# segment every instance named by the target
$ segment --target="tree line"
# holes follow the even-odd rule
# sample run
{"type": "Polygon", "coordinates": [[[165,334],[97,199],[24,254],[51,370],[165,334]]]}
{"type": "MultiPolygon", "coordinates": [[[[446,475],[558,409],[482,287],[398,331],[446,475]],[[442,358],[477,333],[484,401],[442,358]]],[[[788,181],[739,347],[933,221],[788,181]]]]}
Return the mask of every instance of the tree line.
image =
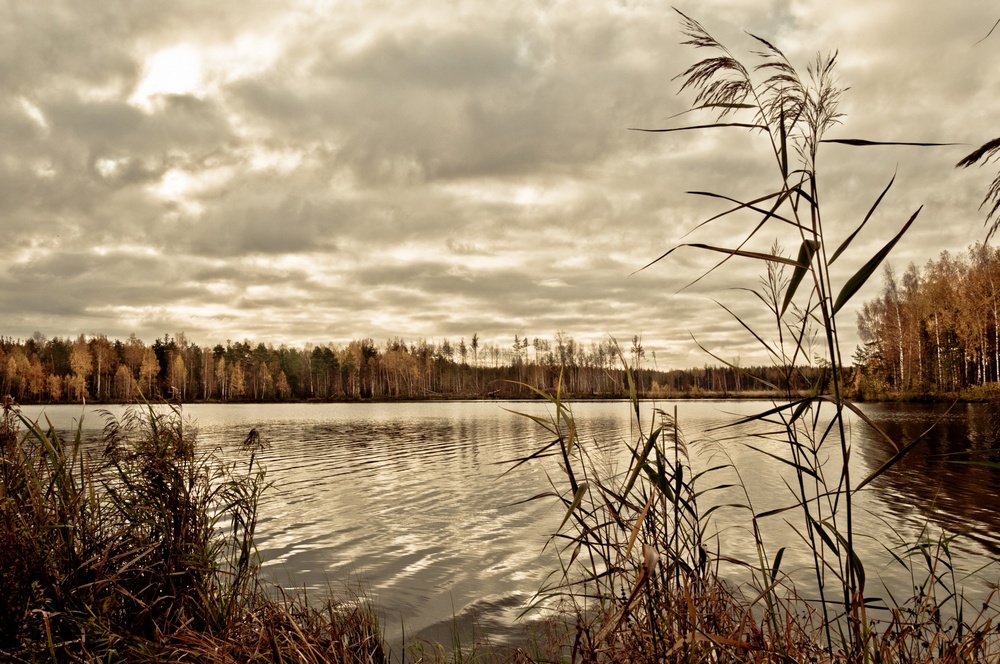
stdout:
{"type": "Polygon", "coordinates": [[[858,315],[858,327],[861,343],[854,357],[859,392],[876,395],[884,393],[915,394],[957,393],[970,388],[976,389],[1000,383],[1000,249],[978,242],[969,248],[965,256],[953,256],[947,251],[928,261],[922,269],[911,263],[900,278],[888,264],[884,269],[883,288],[876,298],[864,303],[858,315]]]}
{"type": "MultiPolygon", "coordinates": [[[[272,401],[518,397],[532,397],[533,389],[553,392],[560,383],[564,394],[583,397],[625,397],[630,391],[624,364],[631,366],[638,394],[657,397],[740,394],[759,386],[743,372],[759,374],[776,384],[782,382],[780,372],[769,368],[706,367],[678,370],[658,370],[654,352],[649,358],[638,334],[623,348],[611,339],[596,343],[583,344],[561,331],[551,338],[513,336],[512,344],[481,343],[477,333],[470,339],[408,342],[398,337],[377,345],[370,337],[339,345],[334,343],[293,347],[241,341],[202,347],[190,341],[183,332],[147,344],[133,334],[123,341],[103,335],[47,338],[39,332],[27,340],[0,338],[0,394],[10,394],[21,403],[128,402],[138,398],[192,401],[272,401]]],[[[805,388],[805,378],[792,388],[805,388]]]]}

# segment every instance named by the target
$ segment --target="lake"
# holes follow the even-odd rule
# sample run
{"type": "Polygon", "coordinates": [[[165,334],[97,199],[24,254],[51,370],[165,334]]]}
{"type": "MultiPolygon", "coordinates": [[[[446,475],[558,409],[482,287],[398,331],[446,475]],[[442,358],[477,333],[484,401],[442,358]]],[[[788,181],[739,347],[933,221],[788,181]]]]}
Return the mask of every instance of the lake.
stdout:
{"type": "MultiPolygon", "coordinates": [[[[253,427],[272,445],[260,455],[273,485],[261,503],[257,540],[267,576],[286,586],[307,587],[314,596],[345,587],[364,589],[376,599],[385,617],[386,636],[392,643],[415,636],[449,642],[452,625],[475,625],[494,639],[519,639],[523,626],[516,620],[547,574],[556,568],[553,553],[543,547],[565,513],[553,500],[521,502],[549,488],[546,472],[559,473],[553,459],[534,460],[505,475],[510,460],[530,454],[548,439],[538,425],[514,410],[542,417],[550,411],[544,402],[473,402],[187,405],[182,412],[196,424],[201,444],[232,450],[253,427]]],[[[909,588],[910,580],[884,550],[898,539],[914,539],[926,525],[969,532],[954,547],[962,571],[972,571],[1000,555],[1000,470],[962,463],[968,450],[988,450],[996,445],[1000,422],[990,406],[960,403],[947,413],[934,432],[907,457],[857,496],[855,514],[858,550],[871,584],[880,577],[890,588],[909,588]]],[[[696,469],[731,461],[740,472],[756,512],[789,504],[786,466],[748,448],[731,430],[710,431],[713,427],[767,407],[765,402],[733,401],[678,402],[678,416],[696,469]]],[[[609,458],[622,460],[625,442],[634,439],[629,403],[610,401],[571,404],[584,441],[599,441],[609,458]]],[[[895,439],[907,442],[922,433],[947,407],[904,404],[865,404],[864,411],[895,439]]],[[[725,555],[754,561],[753,539],[746,526],[746,511],[718,510],[713,523],[725,555]]],[[[892,447],[852,418],[852,476],[863,478],[892,455],[892,447]]],[[[58,429],[71,429],[82,415],[87,436],[97,437],[104,422],[95,406],[23,407],[24,415],[33,418],[44,412],[58,429]]],[[[765,537],[773,550],[788,545],[783,569],[805,566],[809,557],[795,551],[798,536],[779,518],[767,522],[765,537]]],[[[969,582],[973,596],[999,577],[992,567],[969,582]]],[[[742,491],[731,490],[712,499],[722,503],[742,498],[742,491]]],[[[655,404],[643,403],[644,427],[655,404]]],[[[975,459],[997,462],[1000,456],[987,452],[975,459]]],[[[659,402],[655,406],[673,409],[673,403],[659,402]]]]}

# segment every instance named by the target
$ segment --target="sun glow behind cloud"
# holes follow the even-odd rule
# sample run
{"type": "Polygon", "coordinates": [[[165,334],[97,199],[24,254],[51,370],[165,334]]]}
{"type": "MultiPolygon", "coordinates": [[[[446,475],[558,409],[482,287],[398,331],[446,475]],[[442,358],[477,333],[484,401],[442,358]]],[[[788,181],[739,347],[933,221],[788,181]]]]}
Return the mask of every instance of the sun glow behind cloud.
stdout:
{"type": "Polygon", "coordinates": [[[199,93],[202,83],[202,58],[197,49],[191,44],[181,44],[155,53],[145,61],[143,78],[130,99],[132,103],[150,113],[155,109],[155,97],[162,95],[186,95],[199,93]]]}
{"type": "Polygon", "coordinates": [[[231,42],[198,47],[191,43],[182,43],[156,51],[145,59],[142,78],[130,100],[148,109],[151,98],[157,95],[196,95],[224,84],[255,75],[267,70],[282,51],[280,44],[275,38],[244,33],[231,42]]]}

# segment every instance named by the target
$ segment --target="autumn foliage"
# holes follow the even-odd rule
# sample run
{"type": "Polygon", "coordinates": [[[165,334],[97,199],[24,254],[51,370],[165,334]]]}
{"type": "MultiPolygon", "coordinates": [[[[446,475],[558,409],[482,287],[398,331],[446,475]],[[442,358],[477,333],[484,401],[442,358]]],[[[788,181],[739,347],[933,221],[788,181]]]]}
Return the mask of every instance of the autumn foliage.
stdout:
{"type": "Polygon", "coordinates": [[[1000,251],[994,247],[978,243],[968,249],[967,256],[952,256],[946,251],[920,269],[912,262],[900,278],[889,266],[883,271],[883,285],[879,296],[863,304],[858,316],[858,326],[862,344],[856,353],[857,387],[862,396],[925,395],[963,393],[967,396],[989,396],[990,387],[1000,380],[1000,251]]]}
{"type": "MultiPolygon", "coordinates": [[[[728,396],[760,389],[762,383],[751,378],[758,375],[770,384],[788,381],[770,367],[703,367],[680,370],[658,370],[655,353],[647,353],[638,334],[623,348],[610,338],[587,345],[560,331],[553,339],[512,336],[512,344],[480,343],[477,334],[470,340],[408,343],[398,337],[379,345],[370,339],[353,340],[343,345],[272,346],[247,340],[203,347],[188,340],[185,334],[167,335],[149,345],[132,335],[124,342],[103,336],[47,339],[39,334],[26,341],[0,338],[0,393],[11,394],[18,403],[130,402],[140,397],[178,401],[254,401],[532,397],[531,388],[550,391],[560,380],[567,394],[586,397],[626,397],[629,391],[618,353],[624,353],[633,368],[640,394],[651,397],[728,396]]],[[[806,377],[790,386],[796,390],[809,385],[806,377]]]]}

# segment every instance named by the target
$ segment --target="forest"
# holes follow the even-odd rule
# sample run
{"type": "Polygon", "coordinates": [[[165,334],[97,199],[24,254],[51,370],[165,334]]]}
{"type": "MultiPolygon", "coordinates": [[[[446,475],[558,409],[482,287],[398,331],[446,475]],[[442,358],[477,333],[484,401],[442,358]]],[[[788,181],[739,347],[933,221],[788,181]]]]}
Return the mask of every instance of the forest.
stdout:
{"type": "MultiPolygon", "coordinates": [[[[39,332],[26,340],[0,337],[0,393],[12,395],[19,403],[131,402],[140,397],[188,402],[201,401],[260,402],[322,400],[468,398],[520,398],[555,389],[561,378],[564,392],[575,397],[627,397],[629,387],[624,365],[631,367],[639,396],[664,398],[761,395],[764,382],[794,391],[808,390],[820,375],[820,367],[744,367],[716,366],[663,370],[657,368],[655,352],[648,355],[638,334],[624,347],[612,339],[584,345],[563,331],[550,338],[512,336],[511,344],[481,343],[477,333],[469,339],[411,342],[396,337],[380,344],[367,337],[341,345],[330,343],[292,347],[240,341],[201,347],[181,332],[147,343],[133,335],[123,341],[103,335],[47,338],[39,332]]],[[[852,396],[859,399],[916,398],[961,394],[970,398],[989,397],[1000,383],[1000,249],[978,242],[961,257],[945,252],[920,268],[911,263],[900,277],[889,263],[883,268],[883,285],[877,297],[863,304],[856,318],[860,341],[847,382],[852,396]]]]}
{"type": "Polygon", "coordinates": [[[968,397],[980,393],[986,397],[996,390],[1000,372],[1000,249],[978,242],[969,248],[966,256],[953,256],[947,251],[928,261],[922,269],[911,263],[900,278],[888,264],[883,269],[883,286],[878,297],[864,303],[858,314],[858,329],[861,342],[853,358],[857,371],[855,389],[861,397],[910,396],[916,397],[962,393],[968,397]]]}
{"type": "Polygon", "coordinates": [[[185,402],[204,401],[260,402],[322,400],[472,398],[516,398],[537,396],[534,390],[553,392],[561,380],[563,393],[577,397],[628,397],[629,387],[623,364],[631,366],[638,394],[653,397],[704,397],[749,394],[760,387],[752,375],[795,390],[806,389],[816,372],[806,369],[786,373],[773,367],[705,367],[680,370],[657,370],[654,352],[648,356],[637,334],[625,348],[612,339],[584,345],[561,331],[551,339],[514,336],[509,346],[481,342],[477,333],[469,340],[409,343],[397,337],[379,345],[369,338],[351,341],[345,345],[325,344],[297,347],[265,345],[247,340],[203,347],[189,341],[183,332],[147,343],[133,335],[124,341],[101,336],[47,339],[39,332],[26,341],[0,338],[0,393],[12,395],[19,403],[129,402],[141,397],[185,402]]]}

